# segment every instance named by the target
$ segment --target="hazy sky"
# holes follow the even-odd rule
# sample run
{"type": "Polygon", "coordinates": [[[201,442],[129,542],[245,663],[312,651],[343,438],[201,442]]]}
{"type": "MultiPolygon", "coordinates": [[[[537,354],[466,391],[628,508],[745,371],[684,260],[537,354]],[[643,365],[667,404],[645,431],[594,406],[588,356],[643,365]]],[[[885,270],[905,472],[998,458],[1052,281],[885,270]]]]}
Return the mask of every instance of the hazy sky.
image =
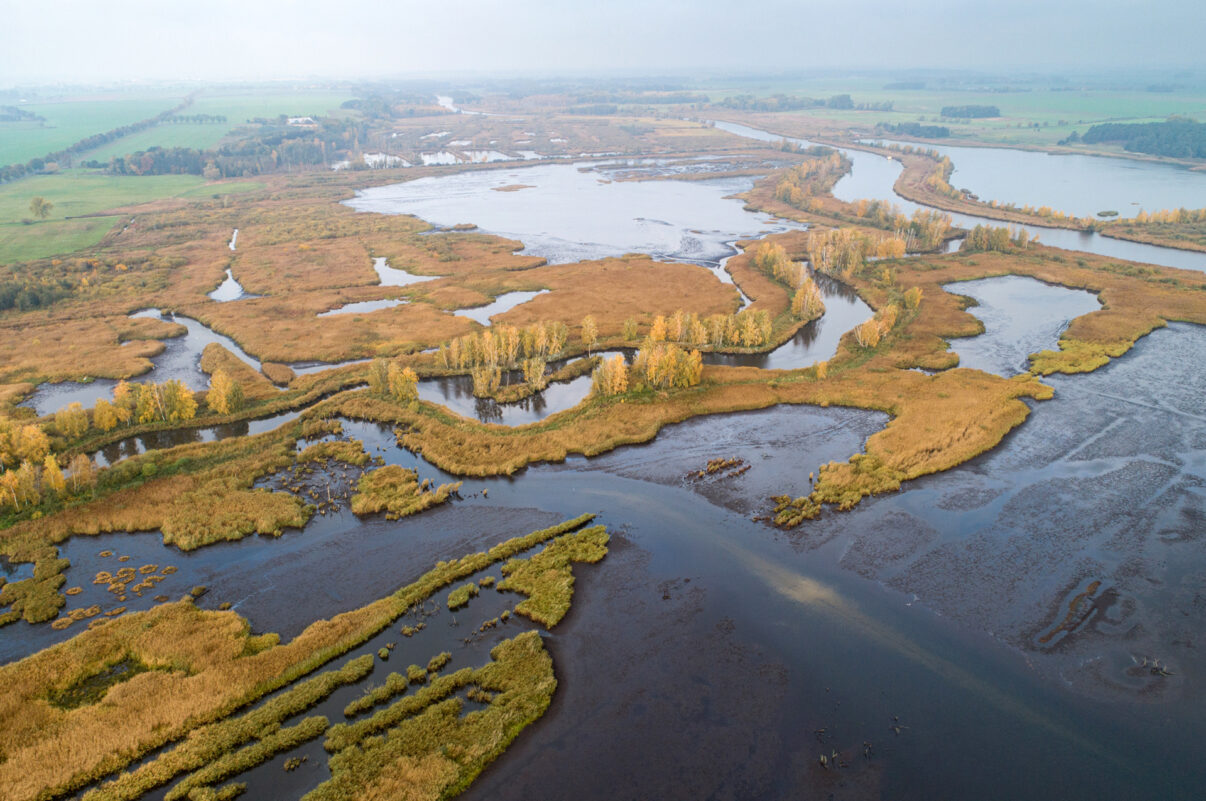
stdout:
{"type": "Polygon", "coordinates": [[[46,80],[233,79],[402,76],[452,72],[766,70],[836,67],[937,67],[1020,68],[1205,67],[1206,13],[1202,0],[937,0],[910,2],[899,0],[753,0],[605,0],[583,3],[572,0],[464,0],[455,3],[403,0],[46,0],[37,3],[6,0],[0,15],[0,85],[46,80]]]}

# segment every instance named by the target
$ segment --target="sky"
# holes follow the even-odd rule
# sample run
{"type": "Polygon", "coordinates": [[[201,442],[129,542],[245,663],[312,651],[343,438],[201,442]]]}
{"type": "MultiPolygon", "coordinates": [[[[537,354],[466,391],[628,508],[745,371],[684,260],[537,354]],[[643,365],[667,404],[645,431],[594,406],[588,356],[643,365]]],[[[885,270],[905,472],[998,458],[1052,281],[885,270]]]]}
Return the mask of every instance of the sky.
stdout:
{"type": "Polygon", "coordinates": [[[922,0],[793,0],[606,0],[589,4],[567,0],[462,0],[456,3],[404,0],[45,0],[35,3],[6,0],[0,9],[0,86],[54,81],[229,80],[402,77],[442,74],[563,74],[579,72],[746,72],[848,68],[961,68],[1028,70],[1206,67],[1206,17],[1201,0],[922,0]]]}

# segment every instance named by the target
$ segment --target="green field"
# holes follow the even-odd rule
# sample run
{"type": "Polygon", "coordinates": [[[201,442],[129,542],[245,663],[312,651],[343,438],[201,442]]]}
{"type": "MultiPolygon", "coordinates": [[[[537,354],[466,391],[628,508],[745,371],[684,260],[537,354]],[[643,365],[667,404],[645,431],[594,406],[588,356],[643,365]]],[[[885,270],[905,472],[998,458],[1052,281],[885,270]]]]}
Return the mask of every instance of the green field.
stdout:
{"type": "Polygon", "coordinates": [[[36,176],[0,186],[0,264],[68,253],[95,244],[112,228],[118,217],[64,219],[167,197],[191,197],[256,189],[263,185],[247,181],[208,184],[199,176],[111,176],[83,170],[73,170],[54,175],[36,176]],[[31,218],[29,203],[34,196],[42,196],[53,203],[54,207],[47,220],[26,224],[22,221],[31,218]]]}
{"type": "Polygon", "coordinates": [[[45,128],[41,123],[0,123],[0,165],[23,163],[51,152],[63,149],[88,136],[151,117],[178,104],[182,98],[178,95],[172,96],[159,95],[152,97],[130,98],[94,98],[54,102],[22,104],[21,108],[46,118],[45,128]]]}
{"type": "Polygon", "coordinates": [[[228,122],[215,124],[163,124],[107,144],[85,154],[83,158],[106,162],[113,158],[153,147],[188,147],[202,149],[213,147],[234,128],[244,125],[252,118],[274,118],[281,114],[293,116],[326,116],[338,111],[340,104],[354,96],[350,94],[333,92],[272,92],[261,95],[200,95],[183,114],[225,115],[228,122]]]}
{"type": "MultiPolygon", "coordinates": [[[[184,113],[224,115],[229,119],[226,124],[204,124],[161,125],[107,144],[85,154],[81,158],[102,161],[155,146],[207,148],[215,146],[230,130],[255,117],[274,118],[281,114],[297,116],[325,116],[338,112],[340,104],[354,96],[348,93],[325,91],[275,91],[260,94],[238,93],[201,94],[184,113]]],[[[177,94],[138,97],[101,97],[22,104],[21,108],[45,117],[46,124],[24,122],[0,123],[0,165],[24,162],[67,147],[89,136],[154,116],[177,105],[183,97],[177,94]]]]}
{"type": "Polygon", "coordinates": [[[1083,134],[1092,124],[1107,121],[1143,122],[1161,120],[1174,113],[1206,120],[1206,92],[1187,91],[1164,93],[1094,89],[1055,92],[1045,83],[1026,84],[1030,91],[1005,92],[973,91],[942,87],[931,82],[922,90],[887,90],[882,87],[893,79],[886,76],[795,80],[766,80],[743,85],[720,82],[705,89],[713,101],[742,94],[767,96],[780,93],[822,99],[839,94],[850,94],[856,104],[893,102],[892,112],[812,109],[800,113],[864,126],[913,121],[940,124],[951,128],[952,137],[1014,145],[1051,146],[1075,130],[1083,134]],[[1001,118],[963,121],[940,120],[938,116],[943,105],[996,105],[1002,112],[1001,118]]]}

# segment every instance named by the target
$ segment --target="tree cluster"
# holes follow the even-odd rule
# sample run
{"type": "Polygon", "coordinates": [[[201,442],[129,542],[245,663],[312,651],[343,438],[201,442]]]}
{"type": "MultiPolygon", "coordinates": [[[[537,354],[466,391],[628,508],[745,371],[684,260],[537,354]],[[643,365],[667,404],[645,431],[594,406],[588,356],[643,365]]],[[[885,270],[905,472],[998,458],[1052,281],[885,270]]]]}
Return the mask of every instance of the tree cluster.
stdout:
{"type": "Polygon", "coordinates": [[[874,316],[861,324],[854,329],[855,337],[859,345],[865,348],[873,349],[891,332],[899,318],[901,310],[897,304],[888,304],[877,311],[874,316]]]}
{"type": "Polygon", "coordinates": [[[62,495],[86,489],[94,484],[94,473],[92,461],[85,454],[78,454],[71,463],[67,478],[63,473],[55,455],[51,453],[49,439],[44,431],[36,424],[18,424],[6,418],[0,418],[0,510],[20,511],[26,507],[38,505],[46,494],[62,495]]]}
{"type": "Polygon", "coordinates": [[[931,139],[940,138],[946,138],[950,136],[950,130],[947,126],[927,125],[916,122],[902,122],[897,124],[883,123],[878,124],[877,128],[888,133],[931,139]]]}
{"type": "Polygon", "coordinates": [[[604,359],[594,371],[592,375],[593,394],[604,396],[611,396],[625,393],[628,389],[629,373],[627,363],[622,355],[617,354],[607,359],[604,359]]]}
{"type": "Polygon", "coordinates": [[[799,110],[819,107],[825,105],[825,101],[799,96],[790,96],[783,94],[777,94],[767,97],[759,97],[749,94],[723,98],[718,105],[727,108],[750,111],[766,112],[799,110]]]}
{"type": "Polygon", "coordinates": [[[825,156],[807,160],[785,171],[780,178],[775,191],[776,198],[794,207],[807,211],[815,210],[820,207],[815,198],[829,193],[837,181],[850,169],[851,161],[836,150],[825,156]]]}
{"type": "Polygon", "coordinates": [[[977,225],[968,234],[960,246],[960,252],[982,252],[989,251],[1008,252],[1014,249],[1026,247],[1031,240],[1028,233],[1025,229],[1019,229],[1014,234],[1008,227],[997,227],[977,225]]]}
{"type": "Polygon", "coordinates": [[[1184,117],[1173,117],[1161,122],[1139,123],[1109,123],[1094,125],[1080,138],[1085,144],[1109,143],[1120,143],[1126,151],[1178,158],[1206,158],[1206,124],[1184,117]]]}
{"type": "Polygon", "coordinates": [[[296,168],[324,165],[360,151],[360,142],[367,139],[367,127],[363,121],[321,118],[316,128],[292,126],[282,123],[263,125],[240,140],[214,149],[205,150],[183,147],[164,148],[156,147],[112,159],[108,167],[113,174],[128,175],[189,174],[202,175],[210,179],[245,176],[292,170],[296,168]]]}
{"type": "Polygon", "coordinates": [[[134,385],[122,380],[114,389],[112,404],[100,398],[93,411],[93,425],[101,431],[108,431],[119,426],[160,422],[173,423],[185,422],[194,418],[197,410],[197,402],[193,391],[179,380],[173,379],[158,384],[149,382],[134,385]]]}
{"type": "Polygon", "coordinates": [[[395,361],[383,359],[375,359],[369,366],[368,384],[370,394],[399,403],[410,403],[418,400],[418,376],[410,366],[402,367],[395,361]]]}
{"type": "Polygon", "coordinates": [[[46,122],[45,118],[39,115],[19,107],[6,105],[7,106],[0,106],[0,122],[46,122]]]}
{"type": "Polygon", "coordinates": [[[223,124],[227,122],[227,117],[223,115],[197,114],[184,115],[180,114],[174,114],[163,119],[162,122],[169,124],[223,124]]]}
{"type": "Polygon", "coordinates": [[[541,322],[521,328],[504,325],[496,325],[491,328],[457,338],[441,346],[437,357],[447,370],[461,370],[481,366],[507,368],[516,368],[520,358],[545,360],[559,356],[567,343],[568,329],[562,322],[541,322]]]}
{"type": "MultiPolygon", "coordinates": [[[[716,314],[705,318],[679,309],[669,317],[658,315],[653,320],[648,331],[647,342],[669,342],[698,347],[709,346],[715,350],[729,347],[756,348],[769,343],[773,335],[773,323],[767,311],[746,309],[731,315],[716,314]]],[[[635,335],[625,338],[631,341],[637,339],[635,335]]]]}
{"type": "Polygon", "coordinates": [[[656,389],[678,389],[696,386],[700,381],[702,374],[702,356],[698,350],[687,351],[673,343],[646,340],[637,354],[631,371],[643,384],[656,389]]]}
{"type": "Polygon", "coordinates": [[[206,395],[206,404],[212,412],[223,415],[232,414],[242,408],[244,401],[244,395],[241,385],[235,380],[223,369],[217,369],[211,376],[209,389],[206,395]]]}
{"type": "Polygon", "coordinates": [[[824,304],[820,291],[803,264],[791,260],[781,245],[763,241],[754,252],[753,263],[757,269],[786,285],[793,290],[791,313],[800,320],[812,320],[824,313],[824,304]]]}
{"type": "Polygon", "coordinates": [[[1174,210],[1162,210],[1149,213],[1141,210],[1138,215],[1134,218],[1133,222],[1141,224],[1193,224],[1206,222],[1206,208],[1194,209],[1179,208],[1174,210]]]}

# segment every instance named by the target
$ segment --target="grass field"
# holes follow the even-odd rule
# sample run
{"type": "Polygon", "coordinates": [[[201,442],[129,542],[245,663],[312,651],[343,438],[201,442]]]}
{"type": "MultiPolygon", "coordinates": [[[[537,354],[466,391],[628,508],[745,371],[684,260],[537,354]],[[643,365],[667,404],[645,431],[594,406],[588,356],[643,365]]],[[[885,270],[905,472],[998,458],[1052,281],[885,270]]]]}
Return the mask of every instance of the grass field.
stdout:
{"type": "Polygon", "coordinates": [[[178,104],[182,97],[178,95],[159,95],[139,98],[95,98],[56,102],[23,104],[21,108],[46,118],[45,127],[38,123],[0,123],[0,165],[21,163],[64,148],[88,136],[151,117],[178,104]]]}
{"type": "Polygon", "coordinates": [[[0,186],[0,264],[66,253],[95,244],[109,231],[117,218],[107,217],[66,220],[65,217],[76,217],[126,205],[169,197],[187,197],[252,189],[263,185],[251,182],[233,183],[210,186],[200,176],[113,176],[85,170],[69,170],[58,174],[36,176],[0,186]],[[21,221],[31,217],[28,204],[34,196],[41,196],[55,204],[47,220],[27,225],[21,221]]]}
{"type": "Polygon", "coordinates": [[[333,92],[278,92],[252,95],[200,95],[183,114],[225,115],[227,123],[205,124],[164,124],[114,141],[86,154],[84,158],[102,161],[153,147],[188,147],[201,149],[213,147],[234,128],[244,125],[252,118],[274,118],[281,114],[293,116],[328,116],[339,111],[340,104],[354,96],[350,94],[333,92]]]}
{"type": "MultiPolygon", "coordinates": [[[[22,104],[21,108],[46,118],[46,124],[24,122],[0,123],[0,165],[24,162],[64,148],[88,136],[151,117],[178,104],[183,96],[164,94],[139,97],[93,97],[52,102],[22,104]]],[[[82,158],[104,160],[154,146],[207,148],[213,146],[232,129],[255,117],[275,118],[278,114],[324,116],[336,113],[343,102],[353,97],[350,93],[322,91],[277,91],[254,93],[200,95],[184,113],[224,115],[229,119],[226,124],[203,124],[162,125],[107,144],[86,154],[82,158]]]]}

